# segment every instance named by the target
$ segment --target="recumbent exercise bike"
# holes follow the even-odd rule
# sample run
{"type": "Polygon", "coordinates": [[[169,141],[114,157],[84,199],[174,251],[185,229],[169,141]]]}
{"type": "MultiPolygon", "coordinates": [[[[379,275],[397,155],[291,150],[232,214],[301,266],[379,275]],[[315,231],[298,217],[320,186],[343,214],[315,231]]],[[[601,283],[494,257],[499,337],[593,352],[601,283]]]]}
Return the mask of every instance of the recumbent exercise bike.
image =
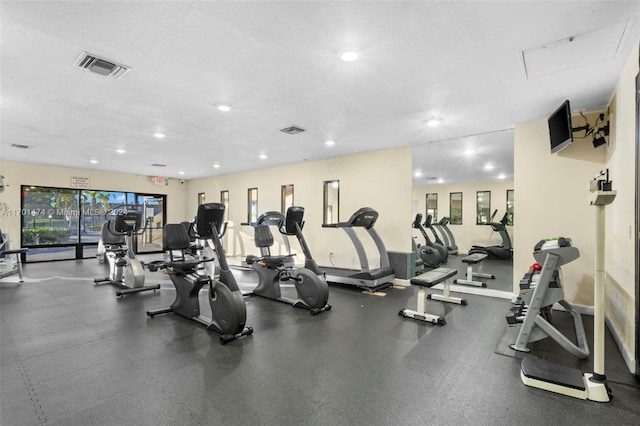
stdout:
{"type": "Polygon", "coordinates": [[[163,249],[169,252],[170,262],[155,261],[149,264],[149,270],[166,269],[176,289],[176,298],[169,307],[147,311],[147,315],[151,317],[161,314],[174,312],[220,334],[220,343],[225,344],[242,336],[252,335],[253,331],[252,327],[245,327],[246,319],[246,307],[243,296],[233,275],[229,268],[220,240],[220,230],[223,226],[224,214],[224,205],[219,203],[208,203],[199,206],[194,231],[198,239],[213,241],[220,268],[219,279],[198,273],[198,266],[204,262],[212,262],[213,258],[201,260],[187,255],[190,244],[190,238],[183,224],[168,224],[164,226],[163,249]],[[211,319],[201,315],[198,293],[206,284],[208,288],[208,299],[212,314],[211,319]],[[174,258],[173,250],[181,252],[181,258],[174,258]]]}
{"type": "Polygon", "coordinates": [[[93,281],[97,285],[107,283],[117,287],[116,296],[122,296],[128,294],[161,289],[159,284],[144,286],[145,278],[144,265],[135,257],[133,236],[143,234],[147,227],[141,228],[142,218],[142,213],[136,209],[140,206],[122,205],[108,211],[105,215],[106,221],[102,226],[101,235],[101,240],[105,250],[104,257],[109,266],[109,276],[104,278],[98,278],[93,281]]]}
{"type": "Polygon", "coordinates": [[[328,285],[323,273],[318,267],[310,252],[309,248],[302,233],[304,208],[299,206],[292,206],[287,209],[286,217],[279,212],[267,212],[259,217],[255,230],[255,243],[261,252],[261,256],[247,256],[246,261],[258,275],[260,281],[251,294],[290,304],[296,307],[309,310],[312,316],[332,308],[327,302],[329,294],[328,285]],[[268,224],[277,226],[280,233],[286,236],[291,236],[295,235],[299,242],[305,258],[305,266],[301,268],[293,267],[293,254],[272,256],[269,249],[274,243],[274,239],[268,224]],[[281,293],[281,282],[293,281],[297,294],[297,299],[293,300],[283,297],[281,293]]]}

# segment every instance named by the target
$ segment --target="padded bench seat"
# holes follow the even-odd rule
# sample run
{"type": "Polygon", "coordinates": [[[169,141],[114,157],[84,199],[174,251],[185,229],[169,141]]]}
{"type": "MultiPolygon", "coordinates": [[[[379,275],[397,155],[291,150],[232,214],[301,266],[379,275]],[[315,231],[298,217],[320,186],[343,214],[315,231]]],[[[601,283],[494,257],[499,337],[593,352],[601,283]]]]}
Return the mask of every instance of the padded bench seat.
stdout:
{"type": "Polygon", "coordinates": [[[464,263],[471,264],[476,264],[481,262],[487,258],[489,256],[485,253],[475,253],[464,257],[460,260],[464,263]]]}
{"type": "Polygon", "coordinates": [[[461,258],[461,262],[467,264],[466,279],[458,279],[454,280],[454,284],[460,284],[473,286],[487,288],[487,283],[480,281],[475,281],[473,277],[495,279],[495,275],[491,274],[483,273],[482,268],[482,262],[489,257],[487,253],[474,253],[461,258]],[[473,265],[477,265],[478,271],[473,271],[473,265]]]}
{"type": "Polygon", "coordinates": [[[411,279],[410,282],[413,285],[430,288],[456,275],[457,271],[453,269],[440,267],[424,273],[411,279]]]}
{"type": "Polygon", "coordinates": [[[464,305],[467,305],[467,300],[450,296],[449,283],[450,278],[457,274],[457,270],[453,269],[440,267],[436,269],[429,271],[411,279],[410,283],[418,287],[417,304],[417,311],[406,309],[400,311],[398,315],[405,317],[440,325],[446,324],[445,318],[437,315],[430,314],[425,311],[425,300],[428,299],[436,300],[464,305]],[[426,288],[430,288],[438,284],[443,284],[443,294],[426,294],[426,288]]]}

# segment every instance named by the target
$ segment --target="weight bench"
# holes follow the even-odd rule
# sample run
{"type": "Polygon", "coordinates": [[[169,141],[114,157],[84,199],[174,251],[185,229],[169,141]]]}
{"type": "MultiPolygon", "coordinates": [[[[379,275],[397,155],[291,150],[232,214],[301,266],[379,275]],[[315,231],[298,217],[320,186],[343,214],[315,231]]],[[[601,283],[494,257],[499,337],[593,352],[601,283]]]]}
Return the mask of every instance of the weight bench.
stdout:
{"type": "Polygon", "coordinates": [[[489,256],[485,253],[475,253],[465,257],[460,260],[467,265],[466,279],[458,279],[454,280],[454,284],[461,284],[474,286],[486,288],[487,286],[486,282],[477,281],[473,280],[473,277],[495,279],[495,277],[493,274],[483,273],[482,268],[482,262],[489,256]],[[477,265],[478,269],[475,273],[473,270],[473,265],[477,265]]]}
{"type": "Polygon", "coordinates": [[[422,274],[409,280],[411,284],[419,287],[417,299],[417,311],[405,309],[400,311],[398,315],[407,318],[411,318],[439,325],[445,325],[447,321],[443,317],[427,313],[425,310],[425,299],[439,300],[440,301],[466,305],[469,303],[464,299],[450,296],[449,279],[457,274],[457,270],[441,267],[422,274]],[[426,288],[430,288],[443,282],[443,294],[426,294],[426,288]]]}

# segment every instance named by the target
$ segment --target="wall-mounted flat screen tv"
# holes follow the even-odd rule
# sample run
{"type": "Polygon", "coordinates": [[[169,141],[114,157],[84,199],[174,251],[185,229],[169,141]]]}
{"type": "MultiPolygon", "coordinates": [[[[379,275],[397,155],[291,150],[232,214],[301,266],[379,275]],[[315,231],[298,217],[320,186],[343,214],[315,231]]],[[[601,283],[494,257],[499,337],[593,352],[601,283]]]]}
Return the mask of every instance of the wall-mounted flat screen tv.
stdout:
{"type": "Polygon", "coordinates": [[[550,145],[551,153],[556,153],[570,145],[573,140],[571,116],[571,112],[569,100],[566,100],[548,119],[548,124],[550,140],[550,145]]]}

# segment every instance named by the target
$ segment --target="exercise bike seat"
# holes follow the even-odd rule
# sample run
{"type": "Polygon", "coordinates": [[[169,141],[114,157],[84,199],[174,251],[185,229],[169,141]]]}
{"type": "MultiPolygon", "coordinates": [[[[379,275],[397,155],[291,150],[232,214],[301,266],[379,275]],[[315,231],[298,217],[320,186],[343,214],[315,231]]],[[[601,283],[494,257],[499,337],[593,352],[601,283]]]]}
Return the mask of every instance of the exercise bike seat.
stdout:
{"type": "MultiPolygon", "coordinates": [[[[178,250],[183,251],[189,248],[190,244],[190,238],[186,230],[182,224],[167,224],[164,229],[163,240],[163,251],[171,251],[178,250]]],[[[195,270],[200,263],[203,263],[198,259],[188,259],[184,258],[178,259],[173,259],[165,264],[168,267],[181,272],[195,270]]]]}

